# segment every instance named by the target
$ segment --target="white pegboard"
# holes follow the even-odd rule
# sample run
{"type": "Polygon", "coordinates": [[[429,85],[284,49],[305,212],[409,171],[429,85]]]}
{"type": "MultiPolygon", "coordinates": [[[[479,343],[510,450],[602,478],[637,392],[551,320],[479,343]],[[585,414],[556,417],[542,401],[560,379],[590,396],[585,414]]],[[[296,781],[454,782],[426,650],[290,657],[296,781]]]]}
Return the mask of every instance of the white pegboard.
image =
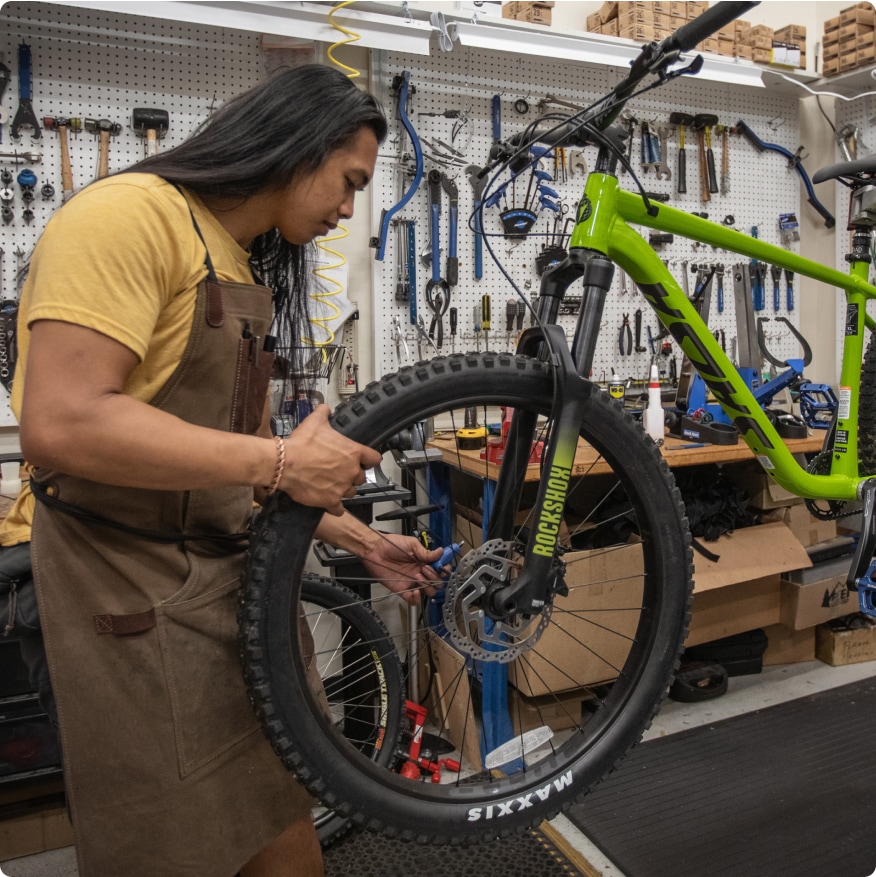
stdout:
{"type": "MultiPolygon", "coordinates": [[[[31,2],[8,2],[0,13],[0,55],[13,74],[2,103],[10,118],[1,128],[0,152],[37,149],[43,153],[42,163],[15,165],[0,159],[0,169],[7,168],[17,177],[21,168],[30,167],[37,175],[33,222],[25,223],[21,218],[23,206],[19,186],[14,182],[13,221],[0,227],[0,245],[5,253],[2,263],[2,298],[17,299],[16,269],[29,255],[53,212],[61,206],[61,171],[59,137],[54,131],[43,129],[39,140],[32,139],[30,128],[22,129],[20,140],[12,141],[9,130],[19,104],[18,47],[22,42],[32,48],[32,101],[35,114],[41,125],[46,116],[105,119],[123,126],[109,145],[109,170],[120,170],[145,156],[145,140],[130,128],[132,110],[136,107],[164,109],[169,113],[169,128],[158,147],[160,151],[183,141],[219,104],[257,83],[264,75],[265,56],[259,50],[259,34],[129,15],[119,15],[69,6],[31,2]],[[39,192],[46,181],[55,188],[55,198],[45,201],[39,192]]],[[[97,173],[98,139],[84,130],[68,137],[75,190],[92,181],[97,173]]],[[[14,425],[6,392],[0,386],[0,425],[14,425]]]]}
{"type": "MultiPolygon", "coordinates": [[[[484,165],[492,142],[491,105],[493,95],[500,94],[503,137],[520,130],[537,118],[537,103],[547,94],[583,106],[604,95],[626,71],[619,68],[591,67],[555,60],[456,47],[448,54],[434,49],[430,58],[387,52],[380,58],[372,87],[395,118],[395,108],[388,89],[394,76],[407,69],[416,92],[409,107],[410,118],[421,137],[451,145],[462,153],[466,163],[484,165]],[[421,114],[457,110],[469,120],[453,139],[455,119],[421,114]],[[514,103],[521,97],[531,106],[527,114],[516,113],[514,103]]],[[[672,180],[655,180],[653,172],[639,174],[647,190],[671,194],[670,204],[720,221],[731,215],[737,228],[748,233],[757,225],[759,238],[780,246],[779,213],[800,213],[799,178],[776,153],[759,154],[742,136],[730,137],[730,192],[701,202],[696,133],[687,131],[687,195],[676,194],[678,135],[671,136],[665,161],[672,171],[672,180]]],[[[671,111],[717,114],[720,122],[733,126],[741,118],[764,140],[795,151],[799,144],[797,98],[761,89],[701,81],[691,76],[633,100],[627,107],[636,118],[666,125],[671,111]]],[[[505,333],[505,303],[513,293],[485,250],[483,279],[474,281],[473,236],[467,225],[473,202],[471,186],[463,168],[444,168],[426,159],[425,172],[435,167],[454,177],[459,191],[459,285],[452,291],[451,302],[460,312],[460,336],[455,349],[475,349],[470,314],[485,292],[491,294],[493,331],[489,343],[494,350],[509,346],[505,333]]],[[[637,290],[622,295],[619,271],[607,304],[593,377],[603,379],[614,366],[623,377],[646,378],[650,352],[620,357],[616,349],[623,314],[643,310],[642,344],[647,347],[647,326],[658,335],[658,322],[637,290]]],[[[389,236],[384,260],[374,262],[376,374],[394,370],[400,365],[391,338],[393,321],[397,316],[408,330],[408,347],[415,352],[407,305],[394,300],[398,269],[395,235],[389,236]]],[[[534,261],[553,226],[550,212],[541,212],[532,233],[518,246],[502,237],[497,208],[486,212],[485,227],[494,249],[515,282],[533,296],[539,287],[534,261]]],[[[724,313],[717,314],[714,286],[709,327],[724,332],[729,352],[737,332],[729,265],[748,260],[678,239],[658,251],[680,283],[685,263],[722,262],[727,266],[724,313]]],[[[397,203],[400,193],[397,155],[411,152],[410,142],[397,121],[393,123],[390,141],[384,146],[375,180],[375,226],[379,219],[379,206],[397,203]]],[[[416,221],[418,252],[429,243],[428,191],[425,182],[398,217],[416,221]]],[[[578,176],[564,182],[550,182],[571,210],[576,205],[585,180],[578,176]]],[[[770,351],[781,357],[799,356],[799,346],[784,327],[769,343],[770,351]]],[[[430,323],[424,292],[430,269],[417,264],[418,312],[430,323]]],[[[443,256],[447,245],[447,198],[442,203],[441,232],[443,256]]],[[[780,314],[798,325],[798,310],[787,313],[783,282],[780,314]]],[[[774,316],[771,281],[768,275],[765,316],[774,316]]],[[[721,137],[713,137],[713,149],[720,177],[722,148],[721,137]]],[[[595,162],[596,147],[584,151],[590,169],[595,162]]],[[[639,141],[637,134],[631,155],[638,168],[639,141]]],[[[560,318],[569,333],[574,326],[574,316],[560,318]]],[[[632,187],[630,176],[621,176],[622,186],[632,187]]],[[[518,204],[525,192],[527,174],[521,191],[518,182],[518,204]]],[[[450,342],[446,338],[443,352],[450,352],[450,342]]]]}

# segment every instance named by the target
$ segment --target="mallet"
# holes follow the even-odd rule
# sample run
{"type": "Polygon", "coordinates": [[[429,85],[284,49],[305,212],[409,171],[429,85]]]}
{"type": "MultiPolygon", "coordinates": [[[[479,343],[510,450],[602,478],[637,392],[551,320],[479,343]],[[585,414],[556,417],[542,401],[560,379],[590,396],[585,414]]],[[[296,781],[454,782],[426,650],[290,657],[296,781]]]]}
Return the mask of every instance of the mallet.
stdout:
{"type": "Polygon", "coordinates": [[[147,157],[157,153],[157,139],[165,135],[169,125],[169,116],[167,111],[153,108],[135,108],[132,112],[131,128],[140,136],[145,136],[147,143],[147,157]]]}

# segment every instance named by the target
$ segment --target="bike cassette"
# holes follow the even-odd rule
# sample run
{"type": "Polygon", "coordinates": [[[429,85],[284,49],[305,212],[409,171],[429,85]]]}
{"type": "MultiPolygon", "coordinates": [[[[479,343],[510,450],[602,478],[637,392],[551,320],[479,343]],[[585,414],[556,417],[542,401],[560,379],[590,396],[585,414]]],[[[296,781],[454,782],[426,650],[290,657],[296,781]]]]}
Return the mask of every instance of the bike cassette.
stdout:
{"type": "Polygon", "coordinates": [[[521,556],[515,552],[513,542],[492,539],[479,548],[471,550],[462,558],[447,584],[443,609],[443,618],[452,643],[458,650],[478,660],[503,663],[510,662],[535,645],[548,624],[553,606],[548,602],[539,614],[528,618],[518,615],[500,619],[493,618],[486,610],[491,595],[497,588],[507,586],[518,568],[521,556]]]}

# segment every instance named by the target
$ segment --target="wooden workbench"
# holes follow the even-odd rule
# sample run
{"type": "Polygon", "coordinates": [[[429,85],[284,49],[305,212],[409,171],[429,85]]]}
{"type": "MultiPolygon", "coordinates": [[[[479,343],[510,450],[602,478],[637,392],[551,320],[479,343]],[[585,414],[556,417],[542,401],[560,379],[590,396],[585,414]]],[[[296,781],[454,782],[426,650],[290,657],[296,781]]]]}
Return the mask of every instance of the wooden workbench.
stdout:
{"type": "MultiPolygon", "coordinates": [[[[663,456],[670,468],[718,463],[730,463],[754,460],[754,454],[741,439],[736,445],[708,444],[691,448],[691,441],[667,436],[661,450],[663,456]]],[[[445,464],[477,477],[497,480],[499,467],[482,459],[479,450],[457,450],[454,434],[437,434],[428,445],[442,451],[445,464]]],[[[579,439],[578,447],[572,472],[573,477],[609,473],[611,469],[590,445],[579,439]]],[[[822,431],[810,431],[808,438],[786,440],[787,447],[793,453],[807,453],[820,451],[824,438],[822,431]]],[[[540,476],[540,466],[532,463],[528,469],[526,481],[538,481],[540,476]]]]}

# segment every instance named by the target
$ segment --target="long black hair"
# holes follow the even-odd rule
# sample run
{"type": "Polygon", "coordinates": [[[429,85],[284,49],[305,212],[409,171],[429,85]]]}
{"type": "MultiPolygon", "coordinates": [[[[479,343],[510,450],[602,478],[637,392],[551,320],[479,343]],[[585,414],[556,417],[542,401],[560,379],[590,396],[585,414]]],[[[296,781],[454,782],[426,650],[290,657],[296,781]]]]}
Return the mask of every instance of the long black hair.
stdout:
{"type": "MultiPolygon", "coordinates": [[[[258,193],[285,188],[297,175],[315,171],[333,151],[348,145],[362,127],[369,127],[381,143],[389,130],[384,112],[374,97],[358,88],[348,77],[330,66],[308,65],[280,72],[224,104],[182,144],[141,161],[122,172],[154,173],[201,196],[245,199],[258,193]]],[[[254,239],[250,246],[250,263],[259,276],[274,290],[275,331],[282,338],[297,337],[306,304],[308,270],[308,246],[290,244],[274,229],[254,239]]]]}

